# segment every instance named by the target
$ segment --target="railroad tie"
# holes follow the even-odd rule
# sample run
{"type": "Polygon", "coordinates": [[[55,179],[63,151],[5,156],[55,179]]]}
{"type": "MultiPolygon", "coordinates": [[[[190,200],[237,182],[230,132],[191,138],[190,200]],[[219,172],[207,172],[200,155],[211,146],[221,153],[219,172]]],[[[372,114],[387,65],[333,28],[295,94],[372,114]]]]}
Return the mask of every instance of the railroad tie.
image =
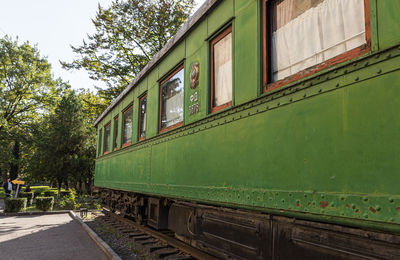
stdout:
{"type": "Polygon", "coordinates": [[[155,251],[150,255],[155,259],[162,259],[168,256],[175,254],[179,252],[179,250],[174,248],[166,248],[164,249],[160,249],[155,251]]]}

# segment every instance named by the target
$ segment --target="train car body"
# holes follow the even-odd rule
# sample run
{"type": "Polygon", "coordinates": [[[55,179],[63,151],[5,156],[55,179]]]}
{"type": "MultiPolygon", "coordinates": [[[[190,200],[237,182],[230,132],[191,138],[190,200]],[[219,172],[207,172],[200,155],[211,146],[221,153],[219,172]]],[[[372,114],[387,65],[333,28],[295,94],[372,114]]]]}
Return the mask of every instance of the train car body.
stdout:
{"type": "MultiPolygon", "coordinates": [[[[318,259],[323,256],[329,259],[392,258],[400,257],[400,15],[400,0],[362,0],[365,13],[364,43],[355,48],[295,73],[275,80],[271,68],[274,61],[270,51],[275,39],[271,37],[270,10],[276,1],[252,0],[208,0],[198,11],[154,58],[125,90],[95,122],[98,134],[95,185],[103,190],[104,200],[109,207],[158,228],[168,228],[174,230],[179,238],[222,258],[263,259],[292,259],[293,255],[318,259]],[[230,102],[218,107],[213,100],[217,64],[214,48],[221,38],[228,35],[231,43],[230,78],[232,88],[230,102]],[[175,106],[182,108],[181,121],[171,125],[161,116],[171,103],[161,104],[174,91],[164,92],[163,86],[176,77],[182,80],[182,102],[174,101],[175,106]]],[[[175,115],[171,111],[167,118],[175,115]]]]}

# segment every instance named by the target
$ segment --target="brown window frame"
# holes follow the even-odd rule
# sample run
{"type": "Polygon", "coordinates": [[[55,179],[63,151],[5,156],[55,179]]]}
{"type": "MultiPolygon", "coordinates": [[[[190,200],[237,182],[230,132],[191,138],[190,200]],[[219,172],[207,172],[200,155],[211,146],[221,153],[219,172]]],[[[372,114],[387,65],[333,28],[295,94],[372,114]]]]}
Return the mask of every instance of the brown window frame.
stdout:
{"type": "Polygon", "coordinates": [[[162,85],[172,77],[178,73],[181,69],[184,69],[184,64],[181,64],[174,70],[164,79],[160,82],[159,87],[159,129],[159,133],[163,133],[172,129],[179,127],[183,125],[183,120],[180,122],[165,128],[161,128],[162,107],[162,85]]]}
{"type": "Polygon", "coordinates": [[[118,148],[117,137],[118,139],[118,128],[117,131],[116,130],[116,126],[118,127],[119,121],[118,123],[119,119],[118,121],[119,117],[119,115],[118,115],[114,117],[114,125],[113,142],[113,151],[116,151],[118,148]],[[116,122],[117,120],[117,124],[116,122]]]}
{"type": "Polygon", "coordinates": [[[278,0],[263,0],[262,9],[262,50],[263,54],[262,59],[262,72],[263,92],[268,92],[281,87],[295,81],[306,77],[316,73],[330,66],[332,66],[345,61],[353,59],[371,51],[371,34],[370,11],[370,0],[364,0],[365,30],[366,40],[366,44],[353,49],[339,55],[328,60],[296,73],[283,79],[273,82],[270,81],[271,73],[271,36],[272,32],[271,28],[272,24],[272,18],[270,4],[278,0]]]}
{"type": "MultiPolygon", "coordinates": [[[[142,106],[142,102],[144,98],[147,98],[147,92],[146,92],[140,96],[139,101],[139,113],[138,130],[138,141],[142,141],[146,139],[146,136],[142,137],[141,136],[141,121],[142,117],[141,119],[142,106]]],[[[146,102],[146,114],[147,112],[147,100],[146,102]]]]}
{"type": "MultiPolygon", "coordinates": [[[[109,122],[106,124],[105,124],[103,128],[104,128],[104,133],[103,148],[103,155],[105,155],[111,152],[111,149],[107,151],[105,149],[106,142],[104,141],[106,141],[105,138],[106,128],[109,127],[110,127],[110,137],[111,135],[111,121],[109,122]]],[[[111,148],[110,146],[109,148],[111,148]]]]}
{"type": "MultiPolygon", "coordinates": [[[[214,45],[230,33],[232,33],[233,35],[232,29],[232,25],[229,25],[228,27],[221,32],[210,41],[210,68],[211,72],[210,83],[210,112],[213,113],[226,108],[230,106],[232,106],[232,99],[231,101],[224,104],[218,106],[214,106],[214,90],[215,86],[214,79],[214,45]]],[[[232,38],[232,51],[233,49],[233,36],[232,38]]],[[[233,64],[233,52],[232,54],[232,66],[233,64]]],[[[232,82],[232,94],[233,92],[233,80],[232,82]]],[[[232,78],[233,76],[233,67],[232,69],[232,78]]]]}
{"type": "MultiPolygon", "coordinates": [[[[125,116],[126,112],[131,111],[129,110],[133,110],[133,104],[130,105],[124,109],[122,119],[122,124],[121,141],[121,148],[123,148],[132,144],[132,138],[130,142],[124,143],[123,143],[125,122],[125,116]]],[[[133,118],[133,114],[132,112],[132,116],[133,118]]],[[[132,119],[132,123],[133,125],[133,121],[132,119]]]]}
{"type": "Polygon", "coordinates": [[[103,128],[99,129],[99,137],[98,152],[98,156],[99,158],[102,154],[102,150],[101,152],[102,146],[102,141],[103,137],[102,133],[102,129],[103,128]]]}

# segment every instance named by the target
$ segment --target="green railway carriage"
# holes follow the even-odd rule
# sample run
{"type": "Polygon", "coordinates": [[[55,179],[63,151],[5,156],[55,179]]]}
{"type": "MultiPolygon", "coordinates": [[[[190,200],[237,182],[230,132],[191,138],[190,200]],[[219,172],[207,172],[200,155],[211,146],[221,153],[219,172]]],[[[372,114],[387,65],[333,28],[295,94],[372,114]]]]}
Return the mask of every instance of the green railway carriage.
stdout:
{"type": "Polygon", "coordinates": [[[98,136],[95,185],[103,189],[104,203],[111,208],[156,228],[169,228],[182,240],[222,258],[255,259],[291,259],[295,256],[316,259],[323,256],[329,259],[400,258],[400,15],[400,0],[226,0],[222,1],[208,0],[139,74],[134,80],[95,122],[98,136]]]}

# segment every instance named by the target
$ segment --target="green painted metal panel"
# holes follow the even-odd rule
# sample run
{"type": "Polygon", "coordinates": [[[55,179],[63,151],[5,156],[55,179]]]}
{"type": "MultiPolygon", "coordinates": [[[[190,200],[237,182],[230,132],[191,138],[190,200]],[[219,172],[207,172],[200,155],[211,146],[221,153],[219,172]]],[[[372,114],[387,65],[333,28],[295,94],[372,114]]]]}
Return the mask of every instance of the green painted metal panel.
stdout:
{"type": "Polygon", "coordinates": [[[400,6],[400,1],[396,0],[391,1],[383,0],[377,0],[377,15],[378,19],[379,47],[382,49],[387,48],[396,44],[400,44],[400,18],[399,14],[400,6]]]}
{"type": "Polygon", "coordinates": [[[147,77],[148,78],[148,82],[147,84],[149,89],[152,85],[153,86],[158,83],[159,77],[159,72],[158,67],[156,67],[153,69],[152,70],[147,77]]]}
{"type": "Polygon", "coordinates": [[[203,44],[201,48],[197,50],[194,54],[186,58],[187,69],[185,71],[185,97],[184,118],[185,124],[191,123],[198,120],[203,118],[207,115],[208,111],[209,87],[208,52],[209,48],[208,49],[208,44],[203,44]],[[199,63],[199,80],[198,86],[194,89],[190,89],[190,72],[192,65],[197,62],[199,63]],[[197,103],[199,107],[199,112],[190,115],[189,107],[194,105],[197,103]],[[193,98],[196,94],[197,98],[197,102],[193,98]],[[192,100],[190,99],[193,94],[192,100]]]}
{"type": "Polygon", "coordinates": [[[209,37],[216,33],[216,32],[234,16],[234,0],[225,0],[220,3],[207,18],[207,32],[209,37]]]}
{"type": "Polygon", "coordinates": [[[162,78],[166,76],[170,73],[172,69],[182,63],[185,57],[185,42],[182,42],[172,50],[170,54],[166,56],[167,57],[163,59],[158,67],[159,68],[159,72],[160,78],[162,78]]]}
{"type": "Polygon", "coordinates": [[[158,82],[148,89],[147,108],[147,123],[148,121],[146,132],[146,138],[150,138],[155,136],[158,134],[158,130],[159,106],[159,87],[158,82]]]}
{"type": "Polygon", "coordinates": [[[245,1],[248,3],[240,5],[241,8],[236,11],[236,17],[234,21],[234,65],[235,73],[234,71],[235,78],[234,82],[236,87],[235,88],[235,104],[239,104],[254,98],[257,97],[260,91],[258,75],[259,61],[258,57],[260,52],[259,49],[259,41],[255,40],[260,33],[258,25],[258,13],[259,13],[257,1],[245,1]],[[240,86],[247,86],[245,87],[238,87],[240,86]]]}
{"type": "Polygon", "coordinates": [[[205,20],[202,22],[191,32],[189,34],[186,38],[186,57],[189,57],[193,55],[201,48],[205,45],[207,44],[207,21],[205,20]]]}

